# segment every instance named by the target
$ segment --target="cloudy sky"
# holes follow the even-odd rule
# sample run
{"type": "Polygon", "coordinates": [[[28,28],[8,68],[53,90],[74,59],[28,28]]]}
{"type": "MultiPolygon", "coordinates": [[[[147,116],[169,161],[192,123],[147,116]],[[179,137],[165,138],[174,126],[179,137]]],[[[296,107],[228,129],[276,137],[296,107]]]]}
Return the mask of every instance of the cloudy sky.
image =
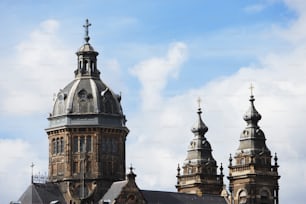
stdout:
{"type": "Polygon", "coordinates": [[[268,146],[272,153],[277,152],[279,157],[280,171],[280,203],[303,203],[306,186],[306,136],[306,0],[223,0],[213,1],[197,0],[111,1],[101,0],[47,1],[27,0],[21,1],[1,0],[0,5],[1,32],[0,55],[1,72],[0,77],[0,156],[0,203],[7,203],[12,200],[17,200],[30,183],[31,163],[35,163],[34,173],[47,173],[48,157],[48,141],[44,129],[48,127],[47,117],[53,106],[53,96],[60,89],[73,80],[77,61],[75,53],[82,44],[84,32],[82,25],[87,17],[92,24],[90,31],[91,43],[100,54],[98,60],[101,77],[114,91],[123,95],[122,105],[128,120],[127,124],[130,130],[127,141],[127,165],[132,163],[136,170],[138,186],[143,189],[175,191],[177,163],[182,164],[186,156],[187,147],[193,136],[190,130],[196,119],[197,99],[202,98],[203,119],[210,130],[206,135],[212,146],[215,159],[227,168],[229,153],[235,153],[239,143],[239,136],[245,125],[242,117],[249,105],[250,83],[254,84],[255,104],[257,109],[263,116],[260,125],[266,135],[268,146]]]}

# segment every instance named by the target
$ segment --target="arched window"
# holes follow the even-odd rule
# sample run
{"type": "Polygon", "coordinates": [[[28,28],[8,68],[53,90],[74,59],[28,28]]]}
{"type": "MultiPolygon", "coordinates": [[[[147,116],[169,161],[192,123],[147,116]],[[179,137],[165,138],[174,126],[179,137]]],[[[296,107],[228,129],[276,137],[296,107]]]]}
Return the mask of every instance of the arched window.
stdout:
{"type": "Polygon", "coordinates": [[[91,136],[87,136],[86,139],[86,150],[87,152],[91,152],[92,150],[92,143],[91,136]]]}
{"type": "Polygon", "coordinates": [[[241,204],[246,204],[247,202],[247,195],[246,191],[242,190],[239,194],[239,198],[238,203],[241,204]]]}
{"type": "Polygon", "coordinates": [[[60,142],[58,137],[56,140],[55,150],[55,154],[59,153],[59,144],[60,142]]]}
{"type": "Polygon", "coordinates": [[[73,152],[78,152],[79,148],[78,147],[78,137],[74,137],[73,140],[73,152]]]}
{"type": "Polygon", "coordinates": [[[80,138],[80,152],[85,152],[86,151],[85,148],[86,148],[85,143],[85,137],[83,136],[81,137],[80,138]]]}
{"type": "Polygon", "coordinates": [[[62,136],[60,139],[60,153],[63,153],[64,151],[64,140],[62,136]]]}
{"type": "Polygon", "coordinates": [[[56,154],[56,141],[54,138],[52,141],[52,147],[53,151],[52,149],[53,152],[51,153],[56,154]]]}
{"type": "Polygon", "coordinates": [[[268,191],[264,190],[262,192],[261,190],[260,197],[260,203],[263,204],[268,204],[269,202],[269,195],[268,191]]]}
{"type": "Polygon", "coordinates": [[[242,165],[246,164],[245,163],[245,158],[241,158],[240,163],[242,165]]]}

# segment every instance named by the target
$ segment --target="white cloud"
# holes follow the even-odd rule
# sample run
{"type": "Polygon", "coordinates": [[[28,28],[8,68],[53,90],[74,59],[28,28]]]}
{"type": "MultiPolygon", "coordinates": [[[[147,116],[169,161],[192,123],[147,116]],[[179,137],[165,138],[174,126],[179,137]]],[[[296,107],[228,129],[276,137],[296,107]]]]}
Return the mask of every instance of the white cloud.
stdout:
{"type": "Polygon", "coordinates": [[[2,63],[4,67],[9,67],[9,71],[7,71],[5,75],[0,75],[0,88],[2,93],[0,111],[8,114],[12,113],[19,114],[26,114],[44,111],[50,111],[50,104],[52,101],[52,93],[58,91],[54,88],[61,84],[63,85],[73,79],[74,59],[70,49],[67,49],[59,39],[57,31],[58,31],[59,23],[54,20],[48,20],[41,23],[41,25],[37,29],[33,31],[27,39],[16,46],[16,54],[2,63]],[[56,84],[57,86],[49,86],[52,84],[56,84]]]}
{"type": "Polygon", "coordinates": [[[169,50],[166,57],[162,58],[154,58],[141,62],[134,67],[131,71],[133,75],[137,76],[142,85],[141,97],[142,97],[144,103],[142,103],[144,109],[155,109],[156,105],[160,104],[161,96],[162,92],[166,85],[167,81],[169,77],[174,77],[178,74],[181,64],[185,61],[187,53],[186,47],[187,46],[183,43],[178,42],[170,46],[169,50]]]}
{"type": "Polygon", "coordinates": [[[259,123],[266,135],[268,146],[273,153],[278,152],[281,178],[280,183],[281,202],[290,203],[294,197],[296,203],[303,203],[302,193],[306,186],[305,182],[300,182],[305,176],[304,172],[305,166],[305,151],[303,146],[306,142],[306,138],[303,136],[306,131],[304,123],[306,119],[306,86],[305,82],[306,68],[305,52],[306,40],[300,40],[306,38],[306,27],[301,24],[304,14],[300,14],[301,17],[288,28],[277,28],[279,32],[272,32],[276,38],[283,35],[284,44],[291,42],[287,50],[281,50],[273,52],[259,58],[256,66],[249,66],[243,67],[233,75],[212,81],[208,83],[204,82],[202,87],[188,91],[184,94],[171,97],[162,96],[162,91],[170,77],[172,72],[177,74],[176,69],[167,68],[168,64],[155,58],[149,59],[136,66],[133,71],[142,85],[142,106],[145,107],[149,104],[151,108],[143,108],[140,113],[129,118],[129,126],[132,131],[129,136],[133,141],[127,148],[128,161],[135,165],[138,175],[137,180],[139,185],[146,189],[164,189],[173,190],[176,182],[176,165],[183,162],[187,153],[187,146],[193,136],[189,130],[196,118],[196,99],[200,96],[203,100],[204,114],[203,119],[210,129],[206,135],[212,146],[214,155],[219,164],[223,162],[225,167],[227,166],[229,153],[235,153],[239,143],[240,134],[246,123],[241,119],[249,105],[248,99],[249,93],[248,87],[252,81],[255,86],[255,105],[264,118],[259,123]],[[153,69],[156,67],[163,67],[163,69],[153,69]]]}
{"type": "MultiPolygon", "coordinates": [[[[238,145],[239,136],[245,125],[242,117],[248,106],[248,87],[251,81],[255,84],[256,107],[263,116],[260,125],[266,134],[268,147],[274,152],[278,152],[281,178],[280,183],[281,203],[290,203],[293,199],[297,203],[304,203],[300,199],[303,194],[303,190],[306,186],[301,180],[305,179],[305,152],[303,144],[306,144],[304,122],[306,118],[305,104],[306,98],[306,88],[304,76],[306,71],[305,48],[306,28],[303,23],[306,4],[302,1],[285,1],[293,9],[299,12],[299,18],[288,28],[276,28],[270,34],[280,36],[292,43],[290,49],[272,53],[261,57],[256,66],[243,67],[236,73],[231,76],[209,82],[204,82],[202,87],[190,90],[183,94],[171,97],[164,97],[163,92],[169,80],[178,75],[183,63],[187,57],[187,45],[183,43],[176,43],[170,46],[168,53],[163,57],[148,59],[136,65],[131,71],[138,79],[142,86],[141,93],[142,101],[140,110],[138,114],[128,116],[128,126],[132,132],[128,135],[127,156],[127,163],[133,163],[138,175],[137,180],[139,186],[148,189],[167,189],[174,190],[177,163],[182,163],[187,153],[187,146],[193,136],[190,129],[196,118],[196,99],[200,96],[203,100],[203,119],[210,129],[206,135],[212,146],[214,156],[218,163],[223,162],[226,170],[228,153],[234,153],[238,145]]],[[[1,112],[9,113],[42,112],[50,111],[51,100],[46,99],[73,78],[75,56],[71,54],[71,49],[66,49],[63,44],[58,38],[58,22],[52,20],[45,22],[36,30],[32,33],[26,41],[17,46],[17,55],[3,62],[4,67],[10,67],[10,71],[0,76],[1,104],[1,112]]],[[[8,151],[14,150],[12,156],[8,157],[0,166],[1,183],[27,183],[25,179],[30,172],[29,163],[38,159],[37,152],[22,140],[0,140],[0,153],[5,156],[8,151]],[[16,178],[9,178],[6,173],[13,169],[12,173],[16,178]]],[[[0,190],[8,197],[15,198],[23,191],[26,184],[18,185],[18,191],[16,186],[0,190]],[[17,189],[14,192],[7,189],[17,189]]],[[[106,62],[106,66],[120,74],[119,66],[116,60],[106,62]]]]}
{"type": "Polygon", "coordinates": [[[258,13],[265,9],[267,7],[263,4],[253,4],[255,5],[250,5],[244,8],[245,12],[250,13],[258,13]]]}
{"type": "Polygon", "coordinates": [[[13,200],[17,200],[25,190],[28,185],[29,187],[31,180],[31,170],[30,166],[33,161],[36,164],[33,171],[35,175],[39,173],[44,174],[43,170],[47,164],[47,161],[40,159],[38,154],[32,146],[28,143],[22,140],[16,139],[17,140],[9,139],[0,139],[0,155],[6,155],[1,158],[0,169],[0,178],[1,184],[6,184],[0,186],[0,189],[3,195],[0,202],[8,203],[13,200]],[[10,199],[12,200],[5,200],[10,199]]]}

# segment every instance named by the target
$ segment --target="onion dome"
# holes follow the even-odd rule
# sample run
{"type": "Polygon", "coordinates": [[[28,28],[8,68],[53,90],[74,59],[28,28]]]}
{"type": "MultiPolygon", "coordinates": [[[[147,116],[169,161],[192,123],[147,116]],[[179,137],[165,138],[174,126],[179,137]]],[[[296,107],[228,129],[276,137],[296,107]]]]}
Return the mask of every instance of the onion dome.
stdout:
{"type": "Polygon", "coordinates": [[[201,136],[204,136],[205,134],[208,130],[208,128],[203,121],[201,117],[202,112],[200,107],[199,107],[197,112],[198,114],[198,119],[194,125],[191,130],[194,134],[197,134],[201,136]]]}
{"type": "Polygon", "coordinates": [[[255,99],[253,95],[251,95],[249,100],[251,104],[250,105],[249,109],[248,110],[245,114],[243,118],[246,122],[247,122],[248,126],[255,126],[253,127],[257,126],[258,121],[261,120],[261,116],[256,109],[254,105],[254,103],[255,99]]]}
{"type": "Polygon", "coordinates": [[[90,38],[88,35],[88,28],[91,24],[86,19],[85,30],[85,38],[84,36],[85,43],[76,53],[78,59],[77,68],[75,71],[75,79],[57,93],[55,100],[53,110],[49,117],[50,127],[55,127],[63,125],[85,124],[121,127],[125,127],[125,123],[126,121],[120,104],[121,96],[113,92],[100,78],[100,72],[97,67],[97,58],[98,54],[89,43],[90,38]]]}
{"type": "Polygon", "coordinates": [[[208,128],[203,121],[201,117],[201,112],[202,114],[201,108],[199,107],[197,112],[198,116],[198,119],[194,125],[191,130],[193,132],[194,136],[194,137],[190,143],[188,150],[187,158],[185,160],[185,164],[186,162],[197,163],[205,163],[207,162],[216,164],[215,163],[215,161],[212,155],[212,150],[211,146],[209,142],[204,135],[208,130],[208,128]]]}
{"type": "Polygon", "coordinates": [[[265,141],[266,141],[265,135],[258,125],[258,121],[261,120],[262,116],[260,114],[256,109],[254,105],[255,98],[254,97],[252,93],[249,100],[250,102],[250,106],[248,110],[243,117],[243,119],[247,122],[247,126],[246,127],[243,131],[240,136],[240,144],[236,154],[240,154],[242,153],[247,154],[254,154],[266,152],[270,154],[270,152],[266,145],[265,141]]]}

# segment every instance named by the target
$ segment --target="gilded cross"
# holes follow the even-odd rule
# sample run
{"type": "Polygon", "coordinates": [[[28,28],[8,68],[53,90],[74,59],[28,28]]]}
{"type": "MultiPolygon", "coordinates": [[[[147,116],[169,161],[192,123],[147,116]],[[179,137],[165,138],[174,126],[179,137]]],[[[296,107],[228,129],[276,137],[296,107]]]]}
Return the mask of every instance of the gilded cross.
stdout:
{"type": "Polygon", "coordinates": [[[86,19],[85,25],[82,26],[85,28],[85,41],[88,42],[89,40],[90,39],[88,33],[89,35],[89,29],[88,29],[90,25],[91,27],[91,22],[90,24],[88,19],[86,19]]]}

